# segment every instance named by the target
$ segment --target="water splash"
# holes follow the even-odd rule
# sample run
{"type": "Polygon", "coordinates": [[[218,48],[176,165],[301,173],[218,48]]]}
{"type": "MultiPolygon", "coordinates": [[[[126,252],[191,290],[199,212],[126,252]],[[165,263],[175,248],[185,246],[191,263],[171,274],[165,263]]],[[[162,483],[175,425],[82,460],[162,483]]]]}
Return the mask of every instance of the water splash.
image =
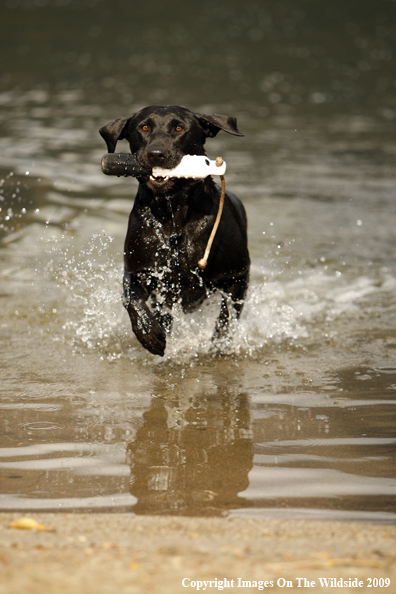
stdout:
{"type": "MultiPolygon", "coordinates": [[[[319,333],[323,336],[337,319],[356,319],[362,312],[361,301],[381,292],[394,290],[396,282],[392,277],[383,278],[381,282],[362,275],[348,280],[335,274],[330,274],[319,268],[302,272],[291,273],[284,279],[281,274],[270,280],[264,280],[256,273],[251,283],[240,321],[231,320],[231,332],[222,345],[222,350],[227,354],[236,355],[245,354],[252,355],[263,348],[285,344],[309,343],[319,333]]],[[[122,263],[111,252],[112,237],[103,232],[93,234],[83,249],[68,238],[66,246],[64,239],[54,239],[47,248],[52,257],[47,270],[60,291],[60,303],[57,308],[63,311],[62,337],[77,353],[94,352],[102,358],[138,358],[144,361],[163,361],[144,351],[132,333],[128,317],[122,305],[122,263]]],[[[215,353],[212,337],[220,306],[220,294],[214,294],[199,309],[190,314],[184,314],[178,304],[172,310],[173,322],[172,329],[167,338],[167,347],[165,359],[189,360],[203,354],[215,353]]]]}

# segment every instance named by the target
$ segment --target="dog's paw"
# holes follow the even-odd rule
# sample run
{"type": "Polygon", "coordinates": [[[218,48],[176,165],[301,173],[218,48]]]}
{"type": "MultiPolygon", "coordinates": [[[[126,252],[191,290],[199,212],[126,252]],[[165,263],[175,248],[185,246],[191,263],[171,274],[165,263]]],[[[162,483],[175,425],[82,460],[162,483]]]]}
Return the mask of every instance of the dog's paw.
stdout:
{"type": "Polygon", "coordinates": [[[164,356],[166,345],[166,335],[164,330],[159,324],[153,328],[150,334],[146,336],[142,339],[138,337],[143,346],[151,353],[155,355],[164,356]]]}
{"type": "Polygon", "coordinates": [[[224,320],[217,320],[214,332],[212,338],[210,351],[213,355],[220,356],[230,353],[230,349],[232,346],[232,341],[235,328],[231,326],[228,319],[224,320]]]}
{"type": "Polygon", "coordinates": [[[229,350],[230,344],[230,340],[226,337],[219,338],[216,334],[212,338],[211,344],[209,349],[209,353],[214,356],[219,357],[227,354],[229,350]]]}
{"type": "Polygon", "coordinates": [[[165,351],[166,343],[166,332],[162,326],[148,309],[143,308],[139,311],[127,309],[130,316],[133,330],[140,343],[150,352],[155,355],[163,356],[165,351]]]}

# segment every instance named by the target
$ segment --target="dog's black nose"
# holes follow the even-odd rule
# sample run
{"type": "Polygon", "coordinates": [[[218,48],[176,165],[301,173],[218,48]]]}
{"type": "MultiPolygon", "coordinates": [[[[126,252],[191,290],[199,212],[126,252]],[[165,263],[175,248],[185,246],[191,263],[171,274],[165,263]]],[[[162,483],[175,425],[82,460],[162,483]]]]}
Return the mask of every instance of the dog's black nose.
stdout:
{"type": "Polygon", "coordinates": [[[151,145],[147,151],[147,155],[148,161],[151,167],[159,166],[159,167],[163,166],[166,154],[164,147],[157,145],[151,145]]]}

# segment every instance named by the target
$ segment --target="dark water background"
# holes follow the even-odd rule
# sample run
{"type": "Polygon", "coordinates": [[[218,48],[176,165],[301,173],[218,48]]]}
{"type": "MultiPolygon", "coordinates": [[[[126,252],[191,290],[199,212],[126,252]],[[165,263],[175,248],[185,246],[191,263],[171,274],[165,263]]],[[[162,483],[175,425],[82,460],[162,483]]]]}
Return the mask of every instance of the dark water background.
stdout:
{"type": "Polygon", "coordinates": [[[396,141],[396,1],[382,0],[317,2],[313,0],[185,2],[77,0],[3,0],[0,13],[0,509],[105,510],[161,514],[355,518],[394,522],[396,518],[395,412],[396,396],[396,141]],[[97,131],[105,122],[151,104],[180,104],[203,113],[236,115],[243,140],[222,133],[206,144],[209,157],[223,156],[227,162],[227,186],[241,197],[248,211],[252,277],[248,298],[238,331],[226,357],[213,357],[209,343],[219,305],[214,300],[189,317],[178,313],[164,360],[144,352],[133,336],[120,301],[123,241],[136,187],[134,180],[104,178],[99,165],[105,146],[97,131]]]}

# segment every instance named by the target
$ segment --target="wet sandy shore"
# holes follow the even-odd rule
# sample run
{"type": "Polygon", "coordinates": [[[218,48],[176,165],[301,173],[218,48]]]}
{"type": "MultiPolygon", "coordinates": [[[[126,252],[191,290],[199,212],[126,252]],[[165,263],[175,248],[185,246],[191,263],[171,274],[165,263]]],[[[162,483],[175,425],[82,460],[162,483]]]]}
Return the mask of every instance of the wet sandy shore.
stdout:
{"type": "MultiPolygon", "coordinates": [[[[213,581],[205,586],[207,592],[219,592],[223,581],[224,592],[251,592],[263,590],[295,592],[396,592],[396,526],[342,522],[200,518],[136,516],[117,514],[34,513],[28,515],[46,527],[42,530],[24,530],[9,528],[10,522],[24,515],[16,513],[0,513],[0,594],[51,594],[55,593],[92,594],[114,594],[196,592],[198,586],[195,582],[213,581]],[[339,580],[356,580],[342,585],[339,580]]],[[[199,591],[205,591],[203,583],[199,591]]]]}

